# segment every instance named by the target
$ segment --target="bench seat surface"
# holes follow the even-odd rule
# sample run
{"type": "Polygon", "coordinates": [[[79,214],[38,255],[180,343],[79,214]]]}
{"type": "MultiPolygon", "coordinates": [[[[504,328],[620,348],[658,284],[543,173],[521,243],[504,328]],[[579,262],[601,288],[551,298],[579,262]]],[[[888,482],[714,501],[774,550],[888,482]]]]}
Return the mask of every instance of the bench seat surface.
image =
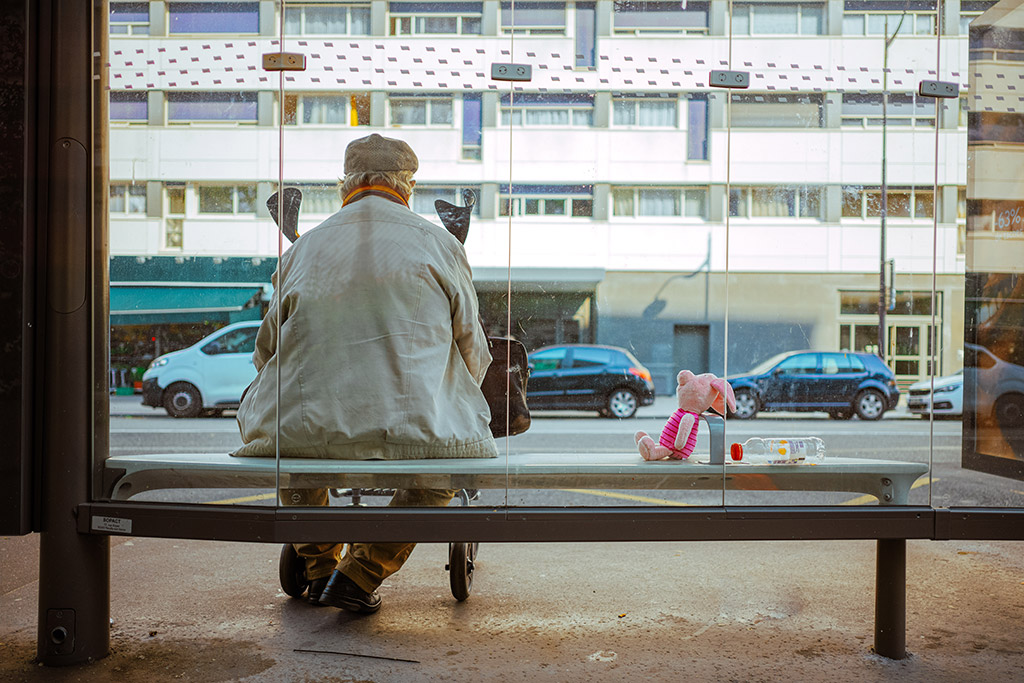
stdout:
{"type": "MultiPolygon", "coordinates": [[[[723,466],[689,461],[644,461],[636,452],[624,453],[528,453],[490,459],[448,459],[369,461],[282,458],[280,462],[280,487],[285,488],[430,488],[511,489],[578,488],[666,490],[702,489],[844,491],[870,494],[887,504],[904,504],[911,485],[928,470],[924,463],[847,458],[827,458],[819,464],[776,465],[729,463],[723,466]]],[[[279,464],[274,458],[233,457],[225,453],[118,455],[106,460],[108,491],[113,499],[124,499],[145,490],[180,488],[274,488],[279,464]]]]}

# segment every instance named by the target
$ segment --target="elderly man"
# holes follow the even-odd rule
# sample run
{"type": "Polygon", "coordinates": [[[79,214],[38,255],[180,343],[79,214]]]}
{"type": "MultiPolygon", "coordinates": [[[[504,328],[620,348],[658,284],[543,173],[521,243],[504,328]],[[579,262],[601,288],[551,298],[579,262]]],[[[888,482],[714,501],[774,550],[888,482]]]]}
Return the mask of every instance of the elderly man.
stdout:
{"type": "MultiPolygon", "coordinates": [[[[456,237],[408,209],[419,160],[407,143],[375,134],[351,142],[346,149],[341,210],[301,236],[283,256],[274,277],[275,295],[258,334],[253,361],[259,373],[243,398],[237,417],[244,445],[235,455],[291,457],[364,460],[497,457],[497,449],[489,429],[489,409],[479,387],[491,359],[478,316],[478,304],[465,251],[456,237]]],[[[305,558],[310,602],[365,613],[375,612],[381,605],[375,589],[406,562],[414,543],[351,543],[343,555],[344,543],[296,544],[298,556],[305,558]]],[[[457,492],[450,490],[402,490],[393,497],[391,506],[446,506],[457,492]]],[[[283,489],[280,494],[284,505],[327,505],[327,490],[283,489]]]]}

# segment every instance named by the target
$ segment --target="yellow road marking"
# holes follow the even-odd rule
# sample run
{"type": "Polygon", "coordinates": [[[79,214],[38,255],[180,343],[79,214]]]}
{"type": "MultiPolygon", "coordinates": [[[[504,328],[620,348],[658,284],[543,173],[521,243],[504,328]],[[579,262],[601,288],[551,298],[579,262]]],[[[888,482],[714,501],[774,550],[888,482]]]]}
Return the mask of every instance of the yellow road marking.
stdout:
{"type": "MultiPolygon", "coordinates": [[[[874,502],[877,500],[873,495],[864,495],[839,504],[842,505],[861,505],[874,502]]],[[[940,481],[940,479],[926,477],[917,481],[911,486],[911,490],[932,484],[932,483],[940,481]]]]}
{"type": "Polygon", "coordinates": [[[213,501],[208,502],[211,504],[216,504],[220,505],[244,503],[273,499],[277,497],[277,493],[264,493],[266,494],[261,494],[236,498],[213,501]]]}
{"type": "Polygon", "coordinates": [[[580,493],[645,503],[670,506],[689,506],[691,504],[663,499],[619,493],[608,491],[577,489],[563,489],[563,491],[569,492],[580,493]]]}
{"type": "MultiPolygon", "coordinates": [[[[563,489],[563,491],[593,495],[659,505],[674,506],[690,506],[691,504],[663,499],[619,493],[608,491],[577,489],[563,489]]],[[[840,503],[840,505],[861,505],[878,500],[873,496],[869,495],[865,495],[840,503]]],[[[914,483],[910,489],[915,489],[939,481],[939,479],[930,479],[925,478],[914,483]]]]}

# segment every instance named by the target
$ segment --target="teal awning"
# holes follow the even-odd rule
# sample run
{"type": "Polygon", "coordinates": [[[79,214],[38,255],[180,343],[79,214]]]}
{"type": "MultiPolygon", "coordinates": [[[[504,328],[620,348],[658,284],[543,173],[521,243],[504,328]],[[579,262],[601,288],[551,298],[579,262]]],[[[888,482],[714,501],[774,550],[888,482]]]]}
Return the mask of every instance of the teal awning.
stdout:
{"type": "Polygon", "coordinates": [[[110,308],[111,324],[120,325],[174,323],[189,323],[211,321],[232,322],[245,319],[258,319],[261,313],[259,304],[262,300],[263,288],[256,285],[234,286],[136,286],[112,285],[110,289],[110,308]]]}

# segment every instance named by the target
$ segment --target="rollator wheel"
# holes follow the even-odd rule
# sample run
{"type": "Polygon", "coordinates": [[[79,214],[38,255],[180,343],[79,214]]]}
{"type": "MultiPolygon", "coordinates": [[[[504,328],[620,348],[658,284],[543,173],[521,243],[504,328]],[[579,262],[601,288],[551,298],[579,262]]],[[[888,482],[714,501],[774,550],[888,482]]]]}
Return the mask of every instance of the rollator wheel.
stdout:
{"type": "Polygon", "coordinates": [[[451,591],[457,601],[465,601],[469,596],[471,591],[474,567],[474,561],[477,553],[478,543],[469,543],[458,542],[449,544],[449,570],[451,591]]]}
{"type": "Polygon", "coordinates": [[[292,544],[285,544],[282,548],[279,560],[279,577],[282,590],[291,597],[296,598],[302,597],[310,583],[305,577],[305,560],[298,556],[292,544]]]}

